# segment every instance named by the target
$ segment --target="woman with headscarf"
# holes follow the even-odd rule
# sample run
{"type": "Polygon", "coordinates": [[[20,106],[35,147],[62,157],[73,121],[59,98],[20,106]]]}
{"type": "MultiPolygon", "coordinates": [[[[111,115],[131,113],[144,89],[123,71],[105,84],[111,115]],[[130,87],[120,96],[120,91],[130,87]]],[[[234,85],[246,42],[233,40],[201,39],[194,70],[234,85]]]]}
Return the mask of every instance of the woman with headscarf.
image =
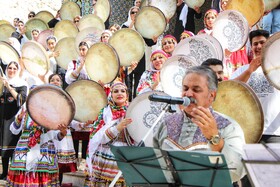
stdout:
{"type": "Polygon", "coordinates": [[[151,68],[150,70],[146,70],[142,75],[137,88],[137,95],[140,94],[147,92],[147,91],[151,91],[155,90],[159,91],[163,91],[160,81],[160,71],[162,68],[165,61],[167,60],[168,56],[163,50],[155,50],[151,55],[150,61],[152,62],[151,64],[151,68]]]}
{"type": "Polygon", "coordinates": [[[46,39],[47,49],[47,54],[49,55],[50,63],[50,69],[48,73],[48,77],[52,74],[58,74],[62,77],[63,83],[63,87],[64,89],[67,85],[66,81],[65,83],[65,78],[66,70],[59,66],[57,63],[55,58],[59,56],[60,55],[60,51],[55,51],[55,49],[57,42],[57,38],[55,36],[51,35],[46,39]]]}
{"type": "MultiPolygon", "coordinates": [[[[94,124],[93,129],[90,135],[90,141],[88,147],[88,153],[86,161],[87,163],[87,175],[85,183],[85,186],[108,186],[113,180],[116,175],[119,171],[116,161],[114,161],[114,156],[110,149],[109,145],[122,146],[128,146],[133,144],[132,140],[129,136],[126,128],[133,120],[129,118],[125,118],[126,111],[128,106],[128,94],[126,85],[120,82],[115,82],[111,87],[111,95],[109,98],[109,102],[107,106],[101,110],[94,124]]],[[[125,182],[123,177],[120,177],[116,184],[116,186],[120,187],[125,186],[125,182]]]]}
{"type": "MultiPolygon", "coordinates": [[[[16,116],[15,120],[13,122],[10,126],[10,131],[14,134],[19,134],[22,132],[13,155],[13,158],[10,165],[9,172],[7,180],[8,182],[8,186],[27,187],[50,187],[48,186],[56,187],[60,187],[59,180],[58,163],[58,159],[55,145],[54,140],[60,141],[66,136],[67,132],[66,130],[67,128],[66,124],[58,124],[58,130],[49,130],[44,127],[39,125],[32,120],[29,114],[26,110],[26,106],[23,106],[16,116]]],[[[31,93],[33,88],[35,86],[31,87],[31,93]]]]}
{"type": "Polygon", "coordinates": [[[27,89],[27,84],[24,80],[19,77],[20,69],[20,65],[16,62],[13,61],[8,64],[4,75],[2,74],[0,78],[3,83],[3,91],[0,98],[0,113],[1,117],[0,118],[1,122],[0,124],[1,129],[0,133],[1,149],[1,154],[3,170],[1,177],[0,175],[0,179],[6,178],[8,172],[8,168],[9,160],[12,157],[14,149],[16,145],[20,135],[13,135],[9,129],[10,124],[15,120],[15,116],[22,105],[26,100],[27,93],[28,87],[27,89]]]}
{"type": "MultiPolygon", "coordinates": [[[[69,172],[73,172],[77,171],[77,168],[76,161],[77,163],[75,150],[74,148],[73,141],[70,129],[68,127],[66,130],[67,132],[63,139],[60,140],[54,139],[54,144],[56,148],[58,161],[59,175],[59,180],[61,185],[63,178],[63,173],[69,172]]],[[[62,88],[63,84],[63,80],[61,76],[58,74],[51,74],[48,79],[48,83],[60,87],[58,88],[62,88]]],[[[73,120],[70,125],[73,123],[77,123],[77,121],[73,120]]]]}
{"type": "Polygon", "coordinates": [[[180,41],[181,41],[189,37],[195,36],[193,35],[195,34],[190,31],[186,30],[185,30],[181,33],[180,37],[180,41]]]}
{"type": "Polygon", "coordinates": [[[218,15],[218,12],[214,9],[210,9],[207,11],[206,12],[204,16],[204,24],[205,28],[204,29],[199,31],[197,34],[210,34],[208,35],[212,34],[213,25],[218,15]]]}
{"type": "Polygon", "coordinates": [[[67,84],[70,84],[75,81],[83,79],[89,79],[88,75],[86,71],[85,64],[85,60],[87,52],[89,49],[89,44],[86,42],[83,41],[79,43],[79,55],[78,59],[72,60],[68,65],[67,71],[65,75],[65,80],[67,84]]]}
{"type": "Polygon", "coordinates": [[[174,50],[177,44],[177,42],[176,38],[172,35],[165,35],[162,40],[161,42],[162,46],[162,50],[169,56],[167,57],[171,57],[174,50]]]}
{"type": "Polygon", "coordinates": [[[112,35],[112,32],[109,30],[104,30],[101,35],[100,41],[104,43],[108,43],[109,40],[112,35]]]}

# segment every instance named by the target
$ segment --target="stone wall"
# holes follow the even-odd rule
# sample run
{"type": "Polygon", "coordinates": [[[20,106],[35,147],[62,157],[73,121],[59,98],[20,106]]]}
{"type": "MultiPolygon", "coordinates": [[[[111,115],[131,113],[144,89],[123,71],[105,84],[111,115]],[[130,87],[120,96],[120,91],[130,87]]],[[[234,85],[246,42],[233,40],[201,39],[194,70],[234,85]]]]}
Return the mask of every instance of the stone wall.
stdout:
{"type": "Polygon", "coordinates": [[[28,18],[28,14],[30,11],[34,11],[36,13],[43,10],[46,10],[50,12],[55,16],[56,12],[61,6],[63,0],[0,0],[0,12],[1,12],[0,16],[0,20],[4,19],[10,22],[12,22],[15,17],[17,17],[26,22],[28,18]]]}

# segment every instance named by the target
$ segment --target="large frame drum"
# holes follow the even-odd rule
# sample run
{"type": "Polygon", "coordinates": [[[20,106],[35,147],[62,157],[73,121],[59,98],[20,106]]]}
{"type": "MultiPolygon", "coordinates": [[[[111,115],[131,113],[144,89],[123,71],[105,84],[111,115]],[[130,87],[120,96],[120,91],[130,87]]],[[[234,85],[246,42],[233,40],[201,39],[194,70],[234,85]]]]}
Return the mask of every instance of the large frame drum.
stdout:
{"type": "Polygon", "coordinates": [[[257,143],[260,139],[263,133],[264,121],[263,111],[260,102],[258,98],[252,89],[248,85],[244,83],[239,81],[230,80],[228,81],[224,81],[218,84],[218,90],[216,98],[212,106],[217,111],[230,117],[239,123],[244,132],[245,140],[247,144],[252,143],[257,143]]]}
{"type": "Polygon", "coordinates": [[[27,110],[30,116],[34,122],[48,129],[56,130],[60,124],[69,125],[73,119],[75,114],[75,105],[73,100],[70,95],[61,88],[57,86],[53,85],[41,85],[34,88],[29,94],[27,98],[26,104],[27,110]]]}

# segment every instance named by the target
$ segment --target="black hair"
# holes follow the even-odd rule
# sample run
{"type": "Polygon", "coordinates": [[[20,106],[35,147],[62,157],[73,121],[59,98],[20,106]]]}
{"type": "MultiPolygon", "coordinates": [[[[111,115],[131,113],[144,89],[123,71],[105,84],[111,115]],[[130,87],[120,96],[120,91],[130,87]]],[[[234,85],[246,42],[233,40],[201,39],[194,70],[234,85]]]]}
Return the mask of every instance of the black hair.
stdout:
{"type": "Polygon", "coordinates": [[[251,45],[252,47],[252,39],[255,37],[260,36],[264,36],[266,39],[269,38],[270,35],[268,31],[260,29],[256,30],[254,30],[249,33],[250,46],[251,45]]]}
{"type": "Polygon", "coordinates": [[[210,58],[206,60],[200,65],[205,66],[207,66],[208,67],[212,65],[215,65],[213,66],[217,65],[221,65],[223,68],[223,62],[221,60],[214,58],[210,58]]]}

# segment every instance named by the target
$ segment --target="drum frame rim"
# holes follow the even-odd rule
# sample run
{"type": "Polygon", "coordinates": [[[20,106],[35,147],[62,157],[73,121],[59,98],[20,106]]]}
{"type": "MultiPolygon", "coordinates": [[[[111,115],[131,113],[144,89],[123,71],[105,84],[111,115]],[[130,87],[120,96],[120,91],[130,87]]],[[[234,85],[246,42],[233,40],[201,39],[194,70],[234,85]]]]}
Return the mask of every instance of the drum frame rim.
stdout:
{"type": "Polygon", "coordinates": [[[270,78],[268,75],[267,70],[265,70],[265,66],[264,63],[266,60],[266,56],[267,56],[266,54],[269,49],[269,48],[274,42],[278,40],[280,41],[280,32],[276,33],[270,36],[265,43],[265,45],[263,47],[261,58],[262,63],[261,64],[262,70],[266,78],[272,86],[278,90],[280,90],[280,85],[275,84],[270,78]]]}
{"type": "MultiPolygon", "coordinates": [[[[258,108],[259,108],[261,127],[261,131],[258,139],[255,143],[259,142],[259,140],[260,140],[263,133],[264,125],[264,115],[263,111],[262,106],[259,99],[258,98],[258,97],[254,91],[250,86],[245,83],[241,81],[235,80],[227,80],[222,82],[231,82],[235,84],[238,84],[242,86],[246,89],[249,90],[250,95],[255,102],[258,108]]],[[[221,113],[223,114],[228,116],[229,115],[222,113],[224,112],[216,111],[221,113]]],[[[243,131],[243,129],[241,125],[240,123],[239,125],[243,131]]],[[[236,121],[238,121],[232,117],[231,118],[236,121]]],[[[244,132],[244,136],[245,138],[245,134],[244,132]]]]}
{"type": "MultiPolygon", "coordinates": [[[[67,102],[69,103],[72,110],[71,115],[69,121],[69,123],[65,125],[69,126],[71,122],[74,118],[74,117],[76,110],[74,101],[70,95],[71,94],[69,94],[61,88],[55,85],[49,84],[44,84],[42,85],[36,86],[28,95],[26,101],[26,109],[29,115],[33,121],[39,125],[44,127],[45,128],[46,128],[45,125],[39,124],[36,118],[35,120],[33,115],[33,118],[29,108],[30,98],[31,97],[38,92],[39,92],[45,89],[58,91],[59,93],[68,99],[67,102]]],[[[51,130],[53,130],[52,128],[51,130]]],[[[55,128],[54,130],[56,130],[55,128]]]]}
{"type": "MultiPolygon", "coordinates": [[[[164,33],[164,29],[165,30],[167,25],[166,18],[164,14],[159,8],[152,6],[146,6],[142,8],[141,8],[137,14],[136,14],[134,26],[136,31],[140,33],[137,28],[137,23],[136,25],[137,19],[137,17],[141,14],[139,13],[143,13],[140,11],[144,11],[144,9],[152,9],[156,10],[159,14],[163,16],[165,25],[164,28],[163,32],[159,35],[159,36],[164,33]]],[[[153,38],[147,37],[147,39],[151,39],[153,38]]],[[[143,38],[145,37],[140,34],[143,38]]]]}
{"type": "MultiPolygon", "coordinates": [[[[12,45],[5,41],[0,41],[0,46],[3,42],[3,44],[12,50],[10,51],[13,51],[15,55],[16,53],[17,58],[18,56],[18,61],[16,62],[19,62],[20,58],[20,54],[18,52],[12,45]]],[[[3,64],[7,65],[9,62],[7,64],[3,63],[3,64]]],[[[3,60],[2,62],[4,62],[3,60]]]]}

